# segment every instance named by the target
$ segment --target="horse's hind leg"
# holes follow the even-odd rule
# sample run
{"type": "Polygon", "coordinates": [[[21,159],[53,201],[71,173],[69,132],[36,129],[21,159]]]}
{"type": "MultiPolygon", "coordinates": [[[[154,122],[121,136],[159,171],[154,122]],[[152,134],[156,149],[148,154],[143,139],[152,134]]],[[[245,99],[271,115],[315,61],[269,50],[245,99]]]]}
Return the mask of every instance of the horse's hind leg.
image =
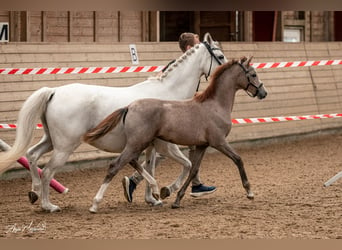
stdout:
{"type": "MultiPolygon", "coordinates": [[[[156,151],[154,147],[153,146],[149,146],[146,150],[146,160],[142,165],[143,169],[144,167],[148,173],[153,177],[154,177],[156,164],[157,164],[156,159],[156,151]]],[[[160,200],[158,200],[153,197],[151,187],[147,181],[146,180],[145,198],[145,202],[154,206],[160,206],[162,205],[162,201],[160,200]]]]}
{"type": "Polygon", "coordinates": [[[172,205],[172,208],[179,208],[181,199],[183,198],[186,190],[189,185],[193,179],[198,173],[202,159],[207,148],[207,146],[196,146],[195,150],[192,149],[189,155],[192,165],[188,177],[183,185],[179,191],[178,190],[177,196],[175,201],[172,205]]]}
{"type": "Polygon", "coordinates": [[[49,186],[50,182],[54,176],[55,172],[57,168],[63,166],[69,157],[72,151],[60,151],[55,149],[50,160],[49,161],[45,166],[43,169],[42,174],[42,209],[47,211],[52,212],[60,211],[60,208],[57,206],[52,204],[49,199],[49,186]]]}
{"type": "Polygon", "coordinates": [[[227,156],[231,159],[232,159],[238,168],[242,182],[242,184],[245,189],[247,193],[247,198],[250,199],[254,199],[254,195],[252,191],[251,192],[250,184],[248,180],[247,175],[244,168],[244,164],[240,156],[231,148],[229,144],[225,141],[225,142],[218,146],[212,146],[227,156]]]}
{"type": "Polygon", "coordinates": [[[142,175],[149,185],[152,190],[152,196],[157,200],[159,200],[160,196],[158,186],[156,180],[140,165],[136,159],[133,159],[130,163],[130,165],[134,168],[142,175]]]}
{"type": "Polygon", "coordinates": [[[29,193],[29,197],[30,201],[32,204],[36,202],[36,200],[40,197],[41,193],[41,180],[38,172],[37,163],[40,157],[44,154],[51,151],[53,148],[50,137],[48,135],[44,134],[44,135],[40,142],[35,145],[29,149],[26,155],[27,158],[30,166],[30,170],[32,181],[32,189],[29,193]]]}
{"type": "Polygon", "coordinates": [[[183,182],[186,176],[188,176],[190,170],[192,165],[190,160],[184,155],[176,144],[168,143],[165,142],[160,140],[156,140],[154,144],[158,152],[172,159],[181,164],[182,164],[183,168],[181,173],[175,181],[171,184],[165,187],[161,188],[160,195],[161,195],[161,199],[164,199],[169,196],[174,192],[177,191],[183,182]]]}

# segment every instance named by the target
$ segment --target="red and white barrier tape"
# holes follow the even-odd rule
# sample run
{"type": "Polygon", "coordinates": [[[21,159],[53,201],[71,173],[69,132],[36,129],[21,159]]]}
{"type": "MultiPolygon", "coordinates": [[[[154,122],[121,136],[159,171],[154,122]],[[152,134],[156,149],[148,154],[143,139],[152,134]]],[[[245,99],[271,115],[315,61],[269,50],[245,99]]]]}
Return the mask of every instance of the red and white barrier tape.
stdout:
{"type": "MultiPolygon", "coordinates": [[[[335,114],[326,114],[312,115],[296,116],[278,117],[274,117],[254,118],[244,118],[232,119],[232,123],[235,124],[244,124],[259,123],[278,122],[293,121],[310,120],[315,119],[334,118],[338,118],[342,117],[342,113],[337,113],[335,114]]],[[[0,124],[0,129],[13,129],[17,128],[17,124],[0,124]]],[[[41,124],[37,124],[36,127],[38,129],[42,128],[44,126],[41,124]]]]}
{"type": "Polygon", "coordinates": [[[128,67],[69,67],[47,68],[0,68],[0,74],[11,75],[34,75],[57,74],[85,74],[106,73],[122,73],[145,72],[158,72],[162,70],[165,66],[134,66],[128,67]]]}
{"type": "Polygon", "coordinates": [[[277,122],[292,121],[309,120],[316,119],[333,118],[337,118],[342,117],[342,116],[341,112],[340,114],[326,114],[312,115],[296,116],[278,117],[274,117],[254,118],[236,119],[232,119],[232,123],[235,124],[241,124],[258,123],[277,122]]]}
{"type": "MultiPolygon", "coordinates": [[[[119,73],[154,72],[158,72],[162,70],[165,66],[127,66],[121,67],[68,67],[46,68],[0,68],[0,74],[7,75],[34,75],[57,74],[84,74],[107,73],[119,73]]],[[[256,63],[252,63],[251,65],[256,68],[276,68],[297,67],[314,66],[337,65],[342,65],[342,60],[320,60],[318,61],[304,61],[282,62],[256,63]]]]}

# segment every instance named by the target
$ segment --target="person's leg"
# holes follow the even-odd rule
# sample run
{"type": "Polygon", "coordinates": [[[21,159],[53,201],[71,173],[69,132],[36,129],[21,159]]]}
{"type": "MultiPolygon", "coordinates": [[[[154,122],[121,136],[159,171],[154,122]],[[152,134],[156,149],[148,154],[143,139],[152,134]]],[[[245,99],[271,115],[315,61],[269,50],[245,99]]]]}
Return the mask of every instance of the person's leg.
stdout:
{"type": "MultiPolygon", "coordinates": [[[[201,182],[199,174],[199,170],[194,178],[193,177],[192,183],[192,187],[190,195],[193,197],[199,197],[201,196],[210,194],[216,191],[216,187],[214,186],[206,186],[201,182]]],[[[189,152],[189,157],[191,161],[193,151],[194,153],[195,147],[189,147],[190,151],[189,152]]]]}
{"type": "Polygon", "coordinates": [[[127,200],[127,201],[131,203],[133,199],[133,193],[136,188],[136,187],[143,179],[143,178],[136,170],[130,177],[124,176],[123,180],[122,178],[122,183],[124,191],[124,195],[127,200]]]}
{"type": "Polygon", "coordinates": [[[199,172],[197,174],[192,181],[192,187],[190,195],[193,197],[198,197],[210,194],[216,191],[216,187],[214,186],[207,186],[202,183],[200,179],[199,172]]]}

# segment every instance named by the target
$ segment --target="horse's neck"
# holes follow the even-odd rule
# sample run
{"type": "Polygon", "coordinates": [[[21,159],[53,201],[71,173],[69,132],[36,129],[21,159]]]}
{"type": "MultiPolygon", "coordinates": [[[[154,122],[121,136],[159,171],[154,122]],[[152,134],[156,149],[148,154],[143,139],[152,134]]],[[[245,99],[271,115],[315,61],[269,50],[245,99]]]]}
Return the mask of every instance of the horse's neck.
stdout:
{"type": "Polygon", "coordinates": [[[177,92],[183,93],[186,99],[192,97],[195,93],[199,83],[201,75],[204,73],[203,64],[203,59],[205,55],[204,49],[200,47],[195,49],[193,53],[189,55],[186,53],[177,60],[174,64],[169,67],[171,68],[165,71],[161,79],[162,83],[167,85],[169,89],[173,89],[173,90],[177,89],[177,92]]]}
{"type": "Polygon", "coordinates": [[[237,83],[236,76],[233,72],[224,72],[225,75],[221,78],[221,82],[217,84],[217,88],[216,92],[215,97],[214,97],[216,101],[223,109],[228,111],[231,112],[233,108],[236,93],[238,89],[236,86],[237,83]]]}

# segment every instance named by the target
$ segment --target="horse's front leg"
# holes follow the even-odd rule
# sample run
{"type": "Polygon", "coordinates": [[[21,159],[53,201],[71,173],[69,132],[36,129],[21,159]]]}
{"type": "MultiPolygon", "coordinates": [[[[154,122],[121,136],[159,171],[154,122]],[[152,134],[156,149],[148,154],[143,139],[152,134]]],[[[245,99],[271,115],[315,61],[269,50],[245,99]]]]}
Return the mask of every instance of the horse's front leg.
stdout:
{"type": "Polygon", "coordinates": [[[223,143],[218,146],[212,146],[227,156],[231,159],[232,159],[238,168],[243,186],[247,193],[247,198],[250,199],[254,199],[254,195],[252,191],[251,192],[250,184],[248,180],[247,175],[244,168],[244,164],[241,158],[228,143],[229,142],[224,141],[224,143],[223,143]]]}
{"type": "MultiPolygon", "coordinates": [[[[146,160],[143,164],[142,167],[145,168],[148,173],[153,177],[154,177],[156,164],[156,151],[154,147],[152,146],[151,146],[146,149],[146,160]]],[[[153,197],[151,188],[148,182],[146,180],[145,198],[145,202],[154,206],[160,206],[162,205],[162,201],[158,199],[158,200],[153,197]]]]}
{"type": "Polygon", "coordinates": [[[177,196],[175,201],[172,205],[172,208],[179,208],[181,199],[184,197],[185,193],[186,190],[189,185],[193,179],[197,174],[199,170],[202,159],[207,148],[207,146],[196,146],[196,148],[190,150],[189,157],[192,164],[192,166],[190,170],[190,172],[187,179],[179,191],[178,190],[177,196]]]}

